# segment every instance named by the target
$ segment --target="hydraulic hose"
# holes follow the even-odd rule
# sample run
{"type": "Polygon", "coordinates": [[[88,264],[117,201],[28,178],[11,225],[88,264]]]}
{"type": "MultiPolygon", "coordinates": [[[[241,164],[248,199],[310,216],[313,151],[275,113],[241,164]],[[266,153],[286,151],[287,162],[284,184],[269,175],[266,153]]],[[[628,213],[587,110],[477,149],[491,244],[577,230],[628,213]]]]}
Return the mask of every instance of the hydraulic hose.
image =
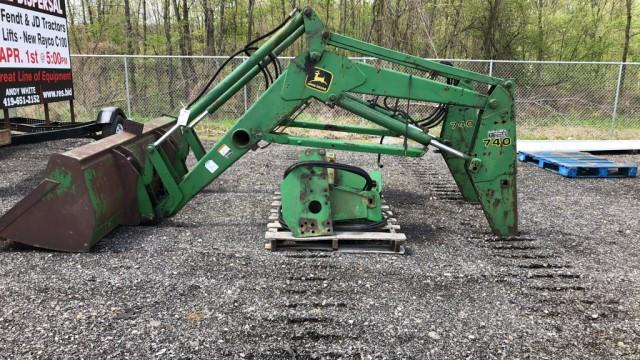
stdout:
{"type": "MultiPolygon", "coordinates": [[[[383,218],[380,222],[358,221],[337,221],[333,223],[333,229],[336,231],[372,231],[380,229],[388,224],[387,218],[383,218]]],[[[287,226],[282,217],[282,210],[280,207],[279,211],[279,215],[278,219],[280,224],[284,230],[289,230],[291,229],[287,226]]]]}
{"type": "Polygon", "coordinates": [[[358,167],[350,165],[338,163],[329,162],[325,161],[301,161],[294,164],[285,170],[284,175],[285,179],[290,172],[300,167],[314,167],[331,168],[346,171],[361,176],[365,181],[364,191],[368,191],[372,189],[376,186],[375,181],[373,181],[368,173],[364,170],[358,167]]]}
{"type": "MultiPolygon", "coordinates": [[[[274,34],[279,30],[286,25],[288,21],[292,18],[292,15],[288,15],[283,22],[268,32],[260,36],[246,44],[245,47],[237,51],[224,61],[222,65],[221,65],[195,98],[188,104],[186,108],[190,108],[194,104],[204,95],[222,71],[228,64],[232,60],[239,55],[257,49],[256,47],[252,47],[252,45],[274,34]]],[[[274,65],[276,76],[277,77],[280,71],[280,63],[276,56],[269,54],[271,61],[274,65]]],[[[268,88],[269,82],[268,78],[271,78],[271,75],[267,76],[266,71],[269,71],[259,63],[258,65],[262,73],[264,74],[268,88]]]]}

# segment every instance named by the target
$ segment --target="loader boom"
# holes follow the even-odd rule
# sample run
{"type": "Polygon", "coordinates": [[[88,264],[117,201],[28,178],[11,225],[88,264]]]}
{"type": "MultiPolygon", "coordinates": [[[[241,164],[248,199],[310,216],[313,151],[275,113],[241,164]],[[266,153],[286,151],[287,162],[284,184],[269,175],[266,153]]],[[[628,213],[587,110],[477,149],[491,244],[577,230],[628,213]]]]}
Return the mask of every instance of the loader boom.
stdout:
{"type": "MultiPolygon", "coordinates": [[[[247,59],[207,93],[181,112],[174,125],[158,132],[154,142],[146,142],[145,156],[136,156],[135,170],[139,175],[137,187],[140,218],[156,220],[174,215],[204,188],[261,141],[292,145],[403,156],[423,156],[428,145],[439,148],[465,200],[480,203],[494,234],[501,236],[514,236],[517,232],[516,171],[514,98],[515,84],[511,81],[476,73],[380,47],[328,31],[312,9],[308,7],[292,12],[288,21],[247,59]],[[307,50],[293,60],[273,83],[211,149],[205,150],[197,137],[195,128],[202,119],[213,113],[254,77],[276,56],[301,37],[306,37],[307,50]],[[441,104],[447,108],[442,125],[441,135],[437,137],[413,123],[407,115],[372,102],[364,101],[359,94],[441,104]],[[329,106],[336,106],[373,122],[378,127],[362,127],[312,123],[296,120],[294,115],[313,98],[329,106]],[[402,137],[415,141],[419,146],[371,144],[321,138],[293,136],[275,130],[283,127],[307,128],[384,136],[402,137]],[[369,56],[416,71],[416,75],[355,61],[330,50],[336,48],[369,56]],[[183,162],[190,151],[198,161],[188,169],[183,162]],[[428,74],[436,74],[448,81],[437,80],[428,74]],[[476,89],[489,89],[483,93],[476,89]]],[[[101,224],[102,231],[124,223],[111,219],[108,224],[101,224]]],[[[0,237],[12,225],[0,222],[0,237]]]]}
{"type": "MultiPolygon", "coordinates": [[[[481,203],[494,232],[502,236],[514,235],[517,230],[515,159],[514,83],[405,54],[327,31],[317,15],[308,7],[301,12],[296,12],[288,24],[189,110],[189,128],[196,126],[203,111],[209,114],[219,107],[220,98],[228,99],[251,79],[245,75],[258,75],[258,64],[282,42],[291,43],[299,36],[306,35],[308,51],[294,59],[284,72],[207,154],[199,158],[195,167],[181,180],[166,179],[165,186],[175,188],[175,198],[163,204],[159,212],[165,216],[171,216],[181,209],[188,201],[222,173],[260,140],[284,144],[399,155],[421,156],[425,151],[420,148],[405,148],[397,146],[363,144],[315,138],[297,137],[272,132],[277,126],[297,127],[297,122],[290,120],[291,115],[313,97],[331,106],[338,106],[364,118],[387,130],[389,136],[404,136],[424,146],[433,145],[442,150],[457,182],[467,199],[481,203]],[[445,120],[443,137],[437,138],[359,99],[353,93],[383,96],[445,104],[457,108],[458,112],[449,112],[450,119],[445,120]],[[426,78],[350,60],[328,50],[329,46],[357,52],[425,72],[433,71],[461,82],[455,86],[426,78]],[[472,89],[473,84],[485,84],[491,87],[488,94],[482,94],[472,89]]],[[[154,163],[162,163],[156,150],[157,143],[148,147],[154,163]]],[[[345,132],[366,133],[367,129],[350,128],[345,132]]]]}

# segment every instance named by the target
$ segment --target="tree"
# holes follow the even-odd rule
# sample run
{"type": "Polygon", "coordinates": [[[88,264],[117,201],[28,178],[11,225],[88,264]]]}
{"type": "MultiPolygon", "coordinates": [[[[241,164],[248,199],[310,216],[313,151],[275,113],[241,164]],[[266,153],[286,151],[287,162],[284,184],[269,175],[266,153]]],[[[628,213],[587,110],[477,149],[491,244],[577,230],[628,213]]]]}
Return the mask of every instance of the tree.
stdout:
{"type": "Polygon", "coordinates": [[[209,0],[202,0],[202,4],[204,19],[205,42],[204,55],[215,55],[215,39],[214,12],[209,3],[209,0]]]}
{"type": "Polygon", "coordinates": [[[633,0],[625,0],[626,10],[626,19],[624,36],[624,40],[621,63],[623,63],[620,75],[620,82],[619,80],[620,91],[619,95],[621,98],[624,88],[625,79],[626,73],[626,66],[625,64],[627,61],[629,51],[629,47],[631,36],[632,11],[633,7],[633,0]]]}
{"type": "MultiPolygon", "coordinates": [[[[167,55],[173,55],[173,45],[171,33],[171,11],[170,0],[164,0],[163,5],[163,27],[167,45],[167,55]]],[[[174,95],[173,91],[170,91],[169,94],[170,108],[175,108],[175,102],[174,95]]],[[[169,64],[168,71],[170,80],[175,78],[174,70],[174,66],[171,64],[169,64]]]]}
{"type": "MultiPolygon", "coordinates": [[[[130,0],[124,0],[124,7],[126,28],[126,32],[129,36],[126,37],[127,49],[127,54],[132,55],[137,53],[137,46],[134,46],[135,35],[134,35],[132,27],[131,19],[130,4],[130,0]]],[[[127,62],[129,73],[129,79],[130,89],[132,94],[137,94],[136,77],[136,70],[135,61],[129,61],[127,62]]]]}
{"type": "MultiPolygon", "coordinates": [[[[331,0],[308,0],[309,4],[314,8],[331,30],[381,45],[427,57],[524,59],[543,60],[621,60],[621,53],[630,62],[639,52],[640,43],[634,42],[633,23],[637,18],[638,5],[631,0],[331,0]]],[[[278,24],[289,11],[289,2],[284,0],[169,0],[167,8],[166,1],[127,0],[127,4],[116,0],[76,0],[68,2],[72,45],[74,53],[160,53],[224,55],[234,51],[247,40],[266,32],[278,24]]],[[[305,42],[299,41],[284,54],[293,55],[303,48],[305,42]]],[[[189,61],[184,61],[184,74],[190,71],[189,61]]]]}

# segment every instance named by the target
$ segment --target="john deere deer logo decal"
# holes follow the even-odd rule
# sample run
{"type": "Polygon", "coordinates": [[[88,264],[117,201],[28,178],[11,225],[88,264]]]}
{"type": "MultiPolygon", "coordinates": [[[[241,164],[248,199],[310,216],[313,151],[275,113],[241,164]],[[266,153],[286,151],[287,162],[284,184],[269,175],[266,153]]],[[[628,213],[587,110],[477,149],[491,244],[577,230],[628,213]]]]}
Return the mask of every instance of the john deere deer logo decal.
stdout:
{"type": "Polygon", "coordinates": [[[318,91],[325,92],[329,90],[331,83],[333,75],[328,71],[320,68],[314,67],[307,75],[305,83],[306,86],[318,91]]]}
{"type": "Polygon", "coordinates": [[[314,73],[314,77],[312,81],[313,82],[319,82],[324,84],[327,85],[326,81],[325,76],[323,76],[319,70],[316,70],[314,73]]]}

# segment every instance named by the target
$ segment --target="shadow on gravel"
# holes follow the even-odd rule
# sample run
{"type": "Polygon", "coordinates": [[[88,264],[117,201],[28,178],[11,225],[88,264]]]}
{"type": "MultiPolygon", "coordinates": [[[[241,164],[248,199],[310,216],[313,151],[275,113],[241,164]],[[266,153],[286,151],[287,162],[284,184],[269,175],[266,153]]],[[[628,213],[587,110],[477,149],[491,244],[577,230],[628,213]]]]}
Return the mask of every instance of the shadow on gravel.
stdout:
{"type": "Polygon", "coordinates": [[[0,187],[0,198],[3,198],[18,195],[25,196],[36,187],[45,176],[45,170],[43,169],[35,174],[27,178],[22,180],[18,183],[14,185],[0,187]]]}
{"type": "Polygon", "coordinates": [[[152,233],[148,231],[158,226],[157,224],[147,224],[149,225],[126,226],[119,226],[100,240],[91,248],[90,252],[95,253],[121,253],[132,252],[144,245],[153,241],[149,236],[152,233]]]}
{"type": "Polygon", "coordinates": [[[11,241],[0,241],[0,253],[11,253],[9,252],[18,253],[34,253],[38,252],[55,254],[56,253],[65,254],[62,252],[39,248],[11,241]]]}
{"type": "MultiPolygon", "coordinates": [[[[20,146],[10,146],[6,147],[0,148],[0,162],[7,159],[8,158],[15,157],[17,153],[21,151],[20,146]]],[[[25,152],[31,150],[25,147],[24,148],[25,152]]]]}
{"type": "Polygon", "coordinates": [[[388,190],[383,190],[383,195],[386,200],[397,207],[399,205],[426,205],[429,201],[429,199],[424,193],[416,191],[416,192],[401,190],[393,189],[388,190]]]}
{"type": "Polygon", "coordinates": [[[420,244],[421,245],[426,243],[431,242],[436,238],[437,230],[428,224],[424,223],[417,224],[415,223],[411,223],[407,224],[400,221],[401,231],[406,235],[408,243],[414,245],[420,244]]]}

